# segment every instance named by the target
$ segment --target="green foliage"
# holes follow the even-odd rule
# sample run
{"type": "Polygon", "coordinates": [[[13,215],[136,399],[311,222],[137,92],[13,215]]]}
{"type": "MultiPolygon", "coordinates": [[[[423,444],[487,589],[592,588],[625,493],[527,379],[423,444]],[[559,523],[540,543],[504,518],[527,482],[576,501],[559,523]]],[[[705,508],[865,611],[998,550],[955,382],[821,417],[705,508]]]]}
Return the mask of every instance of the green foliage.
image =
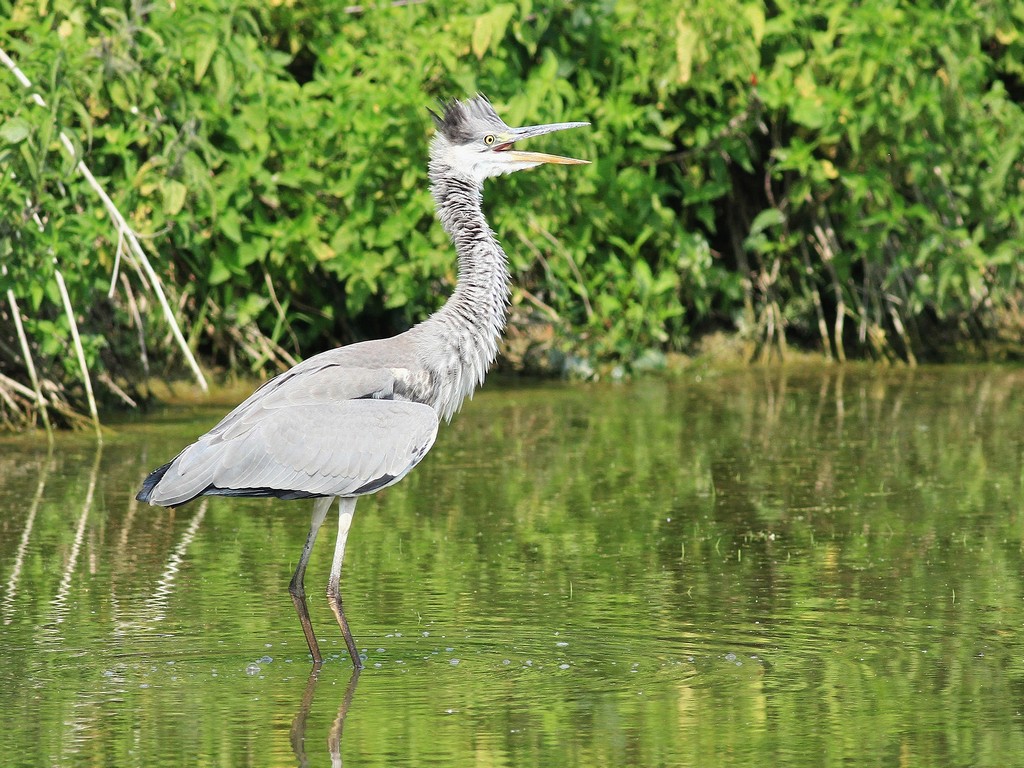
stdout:
{"type": "MultiPolygon", "coordinates": [[[[847,349],[887,357],[941,356],[929,339],[939,330],[982,341],[1021,315],[1024,125],[1024,5],[955,0],[942,7],[843,0],[824,6],[802,0],[669,2],[381,4],[359,12],[325,1],[141,3],[0,0],[4,45],[50,106],[40,108],[7,72],[0,79],[1,257],[35,339],[68,337],[51,276],[56,259],[68,280],[95,366],[124,365],[138,353],[126,291],[139,293],[143,329],[161,363],[173,354],[157,312],[148,312],[142,275],[126,268],[111,303],[103,301],[119,250],[116,233],[59,145],[63,129],[153,253],[160,272],[177,287],[192,342],[211,361],[260,371],[295,354],[403,329],[439,305],[455,280],[454,259],[434,216],[426,184],[427,107],[437,97],[486,92],[510,124],[589,118],[592,129],[558,136],[556,150],[594,160],[589,168],[547,169],[502,180],[488,189],[488,210],[517,275],[513,320],[554,323],[556,347],[598,362],[627,363],[651,352],[689,349],[695,331],[731,325],[765,348],[782,348],[788,335],[842,357],[847,349]]],[[[44,360],[70,359],[64,342],[42,342],[44,360]]]]}
{"type": "Polygon", "coordinates": [[[760,90],[772,122],[772,149],[768,167],[776,207],[786,215],[779,231],[796,234],[797,248],[765,255],[767,260],[790,259],[790,276],[798,272],[794,258],[799,249],[813,248],[813,261],[826,262],[827,272],[816,269],[816,286],[831,286],[857,322],[859,339],[870,339],[878,354],[892,354],[884,334],[895,329],[903,355],[929,349],[925,339],[932,322],[953,323],[982,318],[995,307],[1020,305],[1022,246],[1024,242],[1024,173],[1024,117],[1021,112],[1020,57],[1024,50],[1019,32],[1024,6],[954,2],[944,9],[870,2],[832,4],[826,14],[799,3],[783,3],[768,28],[765,43],[777,51],[760,90]]]}

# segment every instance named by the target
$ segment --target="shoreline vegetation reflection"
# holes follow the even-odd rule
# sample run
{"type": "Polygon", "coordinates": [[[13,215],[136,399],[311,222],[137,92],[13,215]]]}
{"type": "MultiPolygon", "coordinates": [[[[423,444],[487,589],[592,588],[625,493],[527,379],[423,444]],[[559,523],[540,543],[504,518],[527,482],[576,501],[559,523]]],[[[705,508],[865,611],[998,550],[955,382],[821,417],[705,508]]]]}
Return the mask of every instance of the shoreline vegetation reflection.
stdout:
{"type": "MultiPolygon", "coordinates": [[[[340,636],[325,643],[326,663],[316,676],[285,590],[308,523],[309,502],[207,501],[165,511],[140,504],[132,497],[145,470],[171,446],[209,427],[222,409],[196,406],[113,428],[100,449],[85,435],[58,435],[53,448],[26,437],[4,438],[0,461],[0,708],[15,713],[2,737],[14,765],[177,765],[186,763],[409,765],[790,764],[1024,765],[1023,659],[1024,371],[1001,368],[854,369],[750,369],[677,381],[650,380],[620,385],[488,385],[440,435],[431,456],[404,481],[359,509],[346,555],[346,610],[358,618],[366,671],[354,678],[340,636]]],[[[328,573],[329,551],[312,558],[310,579],[328,573]]],[[[325,601],[310,599],[314,621],[330,621],[325,601]]]]}

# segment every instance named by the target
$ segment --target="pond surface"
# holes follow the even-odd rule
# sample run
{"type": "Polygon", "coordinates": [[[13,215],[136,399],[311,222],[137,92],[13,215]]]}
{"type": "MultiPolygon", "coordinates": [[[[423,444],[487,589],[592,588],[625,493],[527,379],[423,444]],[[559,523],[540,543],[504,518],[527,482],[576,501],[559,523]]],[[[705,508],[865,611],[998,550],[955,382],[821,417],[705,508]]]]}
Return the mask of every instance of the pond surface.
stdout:
{"type": "Polygon", "coordinates": [[[625,385],[489,385],[445,428],[428,458],[400,485],[359,501],[342,579],[346,609],[367,667],[353,684],[345,647],[324,597],[335,527],[325,524],[307,575],[310,609],[327,662],[316,676],[286,588],[307,532],[311,502],[215,498],[169,511],[132,500],[144,476],[221,417],[225,406],[167,409],[139,424],[114,427],[99,450],[89,436],[59,435],[51,452],[41,437],[0,439],[0,755],[11,766],[345,765],[350,766],[1010,766],[1024,763],[1024,372],[994,369],[756,371],[625,385]]]}

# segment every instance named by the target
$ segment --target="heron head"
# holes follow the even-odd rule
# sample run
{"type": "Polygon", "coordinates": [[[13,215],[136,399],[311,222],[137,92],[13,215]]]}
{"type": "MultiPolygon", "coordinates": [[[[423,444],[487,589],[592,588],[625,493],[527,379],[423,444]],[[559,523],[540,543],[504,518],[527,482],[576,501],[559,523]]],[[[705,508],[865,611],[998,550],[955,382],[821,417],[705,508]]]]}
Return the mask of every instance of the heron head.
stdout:
{"type": "Polygon", "coordinates": [[[442,102],[442,115],[431,111],[437,130],[431,149],[432,157],[446,163],[455,170],[480,182],[487,178],[535,167],[546,163],[572,165],[586,164],[590,161],[541,153],[516,150],[514,146],[516,142],[544,134],[571,128],[588,126],[588,122],[568,122],[511,128],[499,117],[486,97],[481,94],[464,101],[442,102]]]}

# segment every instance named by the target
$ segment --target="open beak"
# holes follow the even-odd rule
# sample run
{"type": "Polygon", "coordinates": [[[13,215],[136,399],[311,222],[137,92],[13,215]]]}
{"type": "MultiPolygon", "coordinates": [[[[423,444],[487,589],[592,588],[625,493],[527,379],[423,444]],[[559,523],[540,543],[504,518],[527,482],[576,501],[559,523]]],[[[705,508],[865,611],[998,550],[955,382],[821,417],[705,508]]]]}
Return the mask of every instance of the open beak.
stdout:
{"type": "Polygon", "coordinates": [[[545,163],[570,165],[589,164],[590,161],[542,153],[521,151],[513,149],[514,143],[523,140],[545,134],[568,129],[588,126],[589,122],[568,122],[524,127],[512,129],[507,140],[494,147],[494,151],[502,153],[505,158],[511,161],[516,162],[540,164],[545,163]]]}

